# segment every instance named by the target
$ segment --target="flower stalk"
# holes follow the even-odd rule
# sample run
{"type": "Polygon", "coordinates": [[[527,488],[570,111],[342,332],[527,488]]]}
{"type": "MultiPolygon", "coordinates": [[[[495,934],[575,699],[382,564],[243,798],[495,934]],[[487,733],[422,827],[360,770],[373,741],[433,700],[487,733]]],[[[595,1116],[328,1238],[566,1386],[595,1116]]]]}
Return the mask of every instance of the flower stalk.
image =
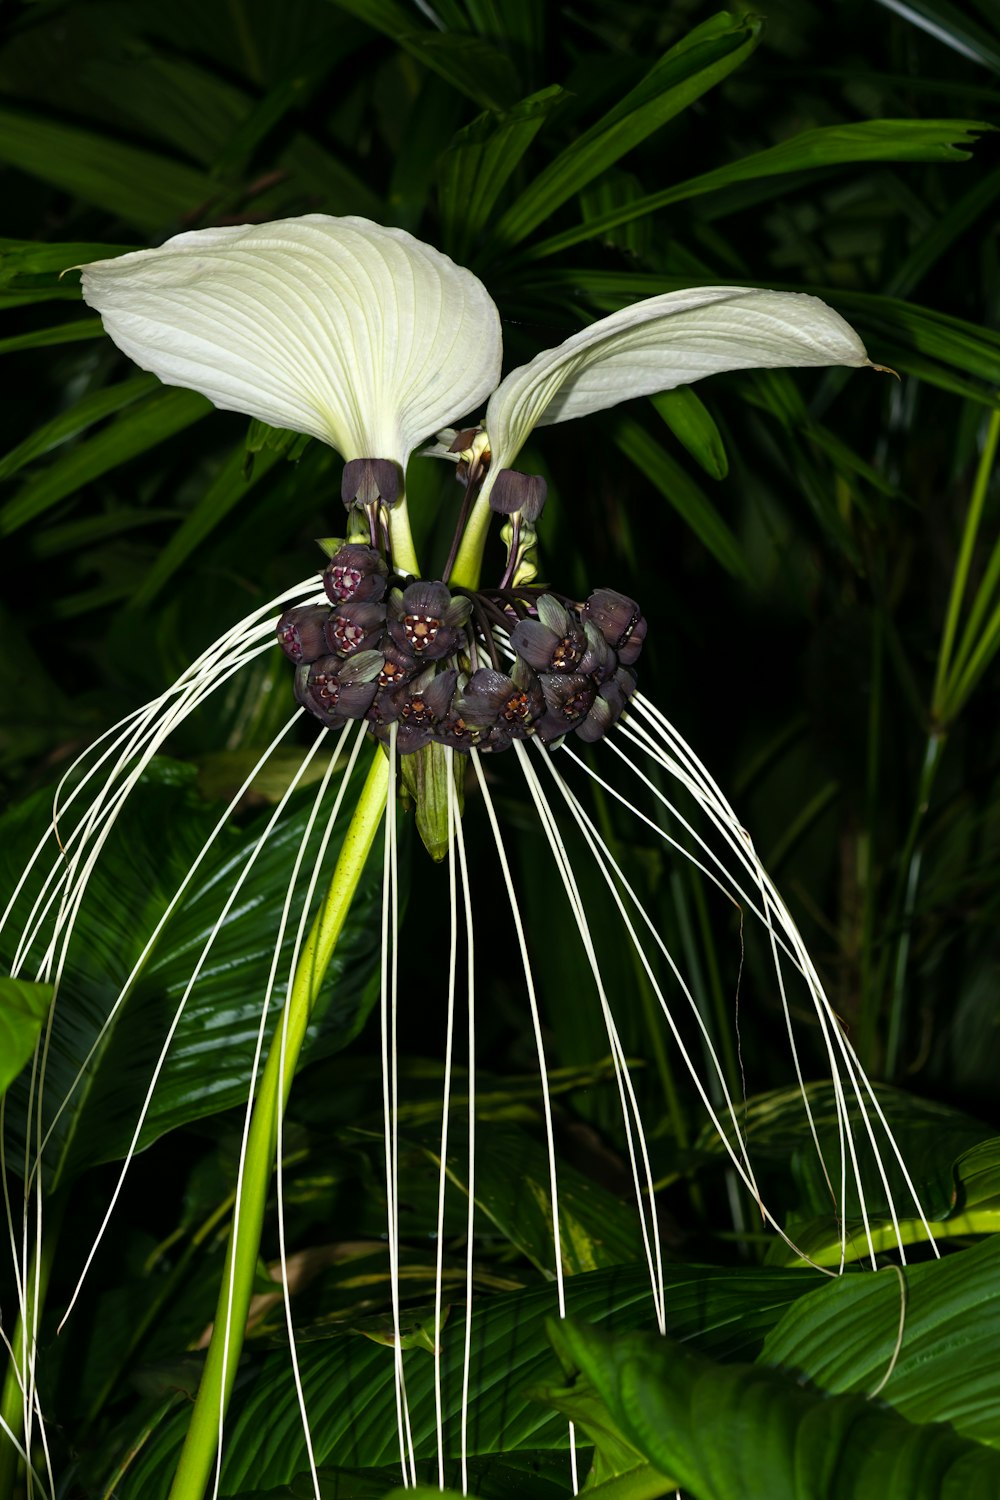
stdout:
{"type": "Polygon", "coordinates": [[[275,1154],[279,1117],[284,1111],[309,1020],[385,811],[389,778],[389,758],[377,751],[354,810],[325,899],[316,916],[298,961],[286,1005],[286,1025],[276,1029],[255,1102],[247,1143],[242,1189],[234,1216],[210,1345],[194,1408],[170,1493],[170,1500],[191,1500],[204,1494],[218,1455],[221,1425],[230,1399],[243,1344],[275,1154]]]}

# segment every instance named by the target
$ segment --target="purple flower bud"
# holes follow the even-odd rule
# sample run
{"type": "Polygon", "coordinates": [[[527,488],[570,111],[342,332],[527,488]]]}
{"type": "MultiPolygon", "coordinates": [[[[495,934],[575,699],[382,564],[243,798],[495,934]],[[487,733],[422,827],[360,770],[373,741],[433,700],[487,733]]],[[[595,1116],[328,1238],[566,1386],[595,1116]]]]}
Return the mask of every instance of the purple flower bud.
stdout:
{"type": "Polygon", "coordinates": [[[398,716],[397,748],[403,753],[410,753],[421,748],[433,739],[438,726],[449,715],[458,677],[457,670],[453,668],[434,675],[431,668],[394,692],[395,704],[398,716]]]}
{"type": "Polygon", "coordinates": [[[616,652],[621,663],[628,666],[638,658],[647,630],[647,624],[636,602],[614,590],[598,589],[590,595],[584,607],[583,618],[592,620],[606,641],[616,652]]]}
{"type": "Polygon", "coordinates": [[[548,743],[572,731],[589,713],[597,693],[597,687],[591,679],[580,674],[544,674],[540,679],[546,711],[534,726],[543,742],[548,743]]]}
{"type": "MultiPolygon", "coordinates": [[[[374,675],[370,681],[358,681],[356,673],[348,676],[344,663],[336,656],[326,656],[309,666],[300,667],[296,675],[295,692],[297,700],[328,727],[338,728],[348,719],[358,719],[365,716],[376,694],[377,684],[374,675]]],[[[373,668],[377,674],[377,657],[373,668]]]]}
{"type": "Polygon", "coordinates": [[[513,470],[505,469],[499,472],[489,495],[489,504],[492,510],[506,515],[521,514],[524,521],[530,524],[537,520],[545,504],[547,489],[546,481],[540,476],[527,475],[513,470]]]}
{"type": "Polygon", "coordinates": [[[396,463],[386,459],[360,458],[348,461],[345,465],[342,480],[342,499],[348,509],[373,505],[379,501],[391,508],[398,499],[400,490],[399,473],[396,463]]]}
{"type": "Polygon", "coordinates": [[[325,627],[325,637],[328,649],[346,658],[356,652],[377,647],[383,635],[386,612],[385,606],[377,603],[359,603],[351,601],[330,612],[325,627]]]}
{"type": "Polygon", "coordinates": [[[573,673],[577,670],[587,649],[587,639],[583,628],[566,614],[567,626],[565,633],[561,635],[539,620],[523,620],[510,632],[511,648],[536,671],[573,673]]]}
{"type": "Polygon", "coordinates": [[[526,738],[545,708],[545,702],[537,676],[522,662],[518,662],[511,677],[491,668],[481,669],[473,674],[456,703],[456,708],[468,723],[498,731],[491,739],[504,737],[508,745],[513,738],[526,738]]]}
{"type": "Polygon", "coordinates": [[[286,611],[277,622],[276,632],[279,643],[285,653],[296,665],[315,661],[327,651],[324,633],[324,626],[329,612],[324,606],[297,606],[286,611]]]}
{"type": "Polygon", "coordinates": [[[433,581],[419,581],[410,585],[400,594],[395,590],[390,597],[388,611],[388,628],[393,640],[400,649],[418,659],[428,661],[440,660],[454,652],[462,639],[461,629],[472,607],[466,598],[453,599],[445,584],[433,581]]]}
{"type": "Polygon", "coordinates": [[[387,569],[383,558],[375,549],[363,544],[346,544],[335,553],[324,571],[323,582],[327,595],[335,606],[348,601],[361,602],[378,602],[385,594],[387,569]]]}

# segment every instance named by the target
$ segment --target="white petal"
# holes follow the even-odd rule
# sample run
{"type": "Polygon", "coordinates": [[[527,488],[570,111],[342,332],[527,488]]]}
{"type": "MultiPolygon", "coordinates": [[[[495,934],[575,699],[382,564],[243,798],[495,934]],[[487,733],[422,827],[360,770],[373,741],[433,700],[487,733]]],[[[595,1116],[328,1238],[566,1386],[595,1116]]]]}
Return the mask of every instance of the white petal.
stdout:
{"type": "Polygon", "coordinates": [[[362,219],[312,215],[266,224],[206,229],[177,235],[158,249],[131,253],[83,267],[83,298],[101,314],[108,334],[129,357],[166,383],[198,390],[219,407],[245,413],[270,424],[310,434],[336,447],[346,458],[387,457],[403,464],[421,439],[481,404],[500,376],[501,336],[497,310],[479,279],[407,233],[362,219]]]}
{"type": "Polygon", "coordinates": [[[818,298],[805,294],[730,287],[700,287],[647,299],[595,323],[507,375],[489,402],[485,422],[493,453],[492,473],[512,462],[533,427],[579,417],[635,397],[671,389],[715,373],[742,368],[841,364],[860,366],[868,362],[863,344],[848,323],[818,298]]]}

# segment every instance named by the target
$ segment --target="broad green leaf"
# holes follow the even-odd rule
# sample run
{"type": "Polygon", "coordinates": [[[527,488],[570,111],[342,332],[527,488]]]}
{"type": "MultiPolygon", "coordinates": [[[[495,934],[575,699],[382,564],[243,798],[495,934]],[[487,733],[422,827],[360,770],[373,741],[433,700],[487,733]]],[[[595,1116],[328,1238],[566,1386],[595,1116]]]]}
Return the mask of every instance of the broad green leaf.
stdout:
{"type": "MultiPolygon", "coordinates": [[[[553,1233],[548,1154],[525,1132],[493,1125],[476,1140],[474,1193],[476,1204],[505,1236],[549,1278],[554,1278],[553,1233]]],[[[637,1207],[623,1202],[575,1169],[559,1166],[558,1191],[561,1258],[563,1271],[568,1275],[641,1261],[643,1254],[637,1207]]],[[[467,1134],[454,1123],[449,1133],[447,1175],[468,1193],[469,1152],[467,1134]]],[[[435,1162],[440,1162],[440,1143],[428,1137],[423,1140],[424,1149],[435,1162]]]]}
{"type": "Polygon", "coordinates": [[[219,191],[208,175],[166,157],[81,128],[7,109],[0,111],[0,161],[58,187],[140,229],[156,232],[195,212],[219,191]]]}
{"type": "Polygon", "coordinates": [[[860,162],[964,160],[971,154],[960,147],[974,142],[977,133],[994,128],[984,122],[961,120],[872,120],[812,129],[767,149],[616,208],[606,215],[554,236],[527,250],[526,258],[533,260],[557,253],[574,244],[601,236],[621,225],[649,215],[670,205],[741,183],[774,176],[860,162]]]}
{"type": "Polygon", "coordinates": [[[133,404],[158,386],[156,377],[142,373],[111,387],[92,391],[73,404],[70,408],[37,428],[23,441],[0,460],[0,480],[8,479],[26,465],[105,418],[133,404]]]}
{"type": "Polygon", "coordinates": [[[385,34],[396,44],[443,77],[454,87],[486,108],[503,111],[516,97],[516,74],[510,59],[497,47],[484,39],[465,33],[435,31],[417,24],[418,11],[394,0],[331,0],[337,7],[385,34]]]}
{"type": "Polygon", "coordinates": [[[559,1392],[561,1409],[572,1411],[577,1401],[599,1401],[623,1437],[675,1485],[700,1500],[786,1500],[876,1500],[905,1495],[908,1500],[987,1500],[1000,1487],[1000,1454],[960,1437],[943,1423],[918,1426],[862,1396],[829,1396],[804,1388],[796,1379],[759,1366],[721,1365],[671,1340],[644,1334],[608,1334],[574,1321],[551,1328],[562,1362],[577,1367],[576,1380],[559,1392]]]}
{"type": "MultiPolygon", "coordinates": [[[[566,1420],[545,1411],[526,1389],[556,1374],[544,1324],[557,1310],[555,1286],[477,1301],[471,1331],[475,1398],[469,1411],[468,1452],[477,1456],[521,1450],[566,1448],[566,1420]]],[[[299,1361],[318,1463],[367,1468],[399,1462],[391,1349],[373,1340],[317,1329],[313,1339],[299,1338],[299,1361]]],[[[751,1347],[790,1301],[817,1284],[810,1273],[666,1266],[666,1322],[674,1336],[723,1354],[751,1347]]],[[[307,1466],[298,1405],[288,1373],[287,1351],[275,1350],[258,1363],[235,1393],[223,1463],[222,1494],[287,1484],[307,1466]]],[[[639,1270],[622,1268],[574,1276],[565,1283],[569,1315],[618,1328],[652,1326],[648,1275],[639,1270]]],[[[161,1500],[166,1494],[175,1453],[190,1413],[174,1413],[145,1445],[116,1492],[124,1500],[161,1500]]],[[[406,1385],[416,1458],[432,1459],[436,1453],[433,1360],[416,1348],[406,1356],[406,1385]]],[[[446,1455],[459,1453],[465,1318],[453,1307],[441,1335],[446,1455]]]]}
{"type": "Polygon", "coordinates": [[[688,387],[683,386],[651,397],[651,403],[678,440],[710,476],[717,479],[724,479],[728,472],[728,459],[720,432],[710,413],[696,393],[688,387]]]}
{"type": "Polygon", "coordinates": [[[458,133],[439,162],[439,197],[444,244],[460,260],[464,259],[481,229],[485,226],[504,187],[547,118],[565,102],[569,95],[561,87],[552,86],[522,100],[498,119],[492,112],[482,115],[458,133]]]}
{"type": "Polygon", "coordinates": [[[31,1056],[47,1016],[53,993],[51,985],[0,976],[0,1098],[31,1056]]]}
{"type": "Polygon", "coordinates": [[[640,83],[606,115],[555,158],[504,213],[490,242],[500,251],[520,241],[579,190],[740,66],[759,44],[762,23],[755,17],[738,17],[724,10],[700,25],[662,56],[640,83]]]}
{"type": "Polygon", "coordinates": [[[674,458],[637,422],[630,418],[620,418],[614,426],[614,441],[621,452],[643,473],[724,568],[735,577],[747,582],[753,581],[740,543],[707,496],[674,458]]]}
{"type": "MultiPolygon", "coordinates": [[[[0,287],[16,286],[23,280],[38,278],[58,279],[64,271],[94,259],[125,252],[132,247],[90,242],[61,242],[51,243],[0,238],[0,287]]],[[[75,278],[70,284],[73,290],[79,291],[75,278]]]]}
{"type": "MultiPolygon", "coordinates": [[[[119,1159],[127,1148],[166,1033],[202,951],[207,957],[177,1027],[140,1141],[144,1147],[168,1130],[244,1102],[282,902],[314,796],[298,797],[266,839],[238,898],[209,950],[204,947],[245,863],[264,835],[266,819],[260,816],[241,828],[225,827],[195,872],[78,1085],[75,1077],[144,947],[218,821],[222,809],[204,804],[193,789],[194,769],[156,761],[133,792],[90,877],[57,997],[45,1092],[48,1121],[64,1103],[44,1160],[53,1180],[71,1178],[94,1162],[119,1159]]],[[[381,944],[377,908],[381,877],[381,853],[370,859],[310,1027],[305,1056],[336,1050],[356,1034],[370,1003],[369,987],[381,944]]],[[[12,885],[44,823],[49,794],[7,814],[2,826],[3,885],[12,885]]],[[[277,1022],[307,876],[298,880],[270,1004],[269,1033],[277,1022]]],[[[8,1097],[8,1127],[23,1136],[25,1098],[16,1085],[8,1097]]],[[[352,811],[349,796],[334,833],[326,867],[330,868],[352,811]]],[[[47,864],[41,860],[18,911],[24,912],[47,864]]],[[[3,958],[9,961],[17,924],[9,923],[3,934],[3,958]]],[[[322,828],[314,828],[303,868],[311,869],[322,828]]]]}
{"type": "Polygon", "coordinates": [[[1000,1340],[1000,1236],[993,1235],[979,1246],[903,1270],[906,1288],[904,1304],[899,1276],[891,1270],[835,1278],[799,1302],[767,1336],[758,1363],[787,1370],[828,1392],[864,1394],[880,1385],[879,1397],[911,1422],[948,1423],[963,1437],[1000,1449],[1000,1375],[996,1355],[1000,1340]],[[894,1358],[902,1313],[902,1345],[894,1358]]]}
{"type": "MultiPolygon", "coordinates": [[[[532,1500],[557,1500],[572,1493],[570,1464],[566,1453],[543,1451],[527,1452],[472,1459],[468,1462],[469,1492],[483,1500],[523,1500],[528,1493],[532,1500]]],[[[439,1490],[437,1461],[422,1461],[416,1465],[417,1487],[398,1492],[400,1473],[399,1464],[371,1469],[320,1467],[318,1471],[320,1500],[391,1500],[443,1494],[461,1495],[462,1473],[460,1462],[449,1458],[444,1465],[444,1491],[439,1490]]],[[[274,1489],[241,1491],[233,1500],[312,1500],[315,1494],[311,1474],[305,1473],[274,1489]]]]}
{"type": "MultiPolygon", "coordinates": [[[[61,500],[102,475],[163,442],[207,415],[212,408],[205,398],[192,391],[155,388],[96,435],[74,446],[31,479],[0,509],[0,534],[8,534],[34,521],[61,500]]],[[[145,382],[149,377],[136,377],[145,382]]]]}

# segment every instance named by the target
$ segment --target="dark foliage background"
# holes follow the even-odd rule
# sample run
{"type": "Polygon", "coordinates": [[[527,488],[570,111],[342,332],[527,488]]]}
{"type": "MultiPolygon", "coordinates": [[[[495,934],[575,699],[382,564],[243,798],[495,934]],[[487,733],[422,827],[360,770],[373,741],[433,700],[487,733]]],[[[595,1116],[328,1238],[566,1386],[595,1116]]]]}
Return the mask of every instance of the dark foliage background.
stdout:
{"type": "MultiPolygon", "coordinates": [[[[412,230],[475,270],[501,307],[509,368],[613,308],[686,284],[724,281],[820,292],[860,329],[873,360],[899,373],[741,374],[545,432],[524,457],[552,486],[542,537],[545,576],[568,590],[609,583],[639,597],[651,622],[641,684],[698,750],[733,801],[796,916],[861,1057],[874,1076],[998,1126],[995,1079],[1000,1061],[1000,764],[996,706],[1000,573],[992,460],[1000,418],[997,94],[1000,31],[989,3],[777,0],[761,19],[733,15],[710,35],[712,77],[668,109],[646,78],[659,57],[714,14],[707,4],[597,4],[271,0],[38,0],[6,7],[0,58],[0,151],[6,243],[0,247],[0,349],[6,369],[0,480],[0,783],[12,804],[47,784],[86,741],[160,689],[219,631],[315,565],[314,538],[338,529],[339,460],[314,442],[290,454],[242,420],[136,373],[100,333],[65,266],[197,227],[316,211],[367,216],[412,230]],[[725,168],[820,130],[780,176],[725,168]],[[837,131],[875,120],[863,160],[837,131]]],[[[88,1313],[62,1343],[52,1387],[79,1493],[99,1493],[137,1418],[136,1367],[183,1384],[178,1361],[211,1314],[205,1243],[189,1237],[226,1197],[236,1116],[195,1117],[153,1146],[131,1183],[88,1313]],[[129,1324],[137,1307],[153,1307],[139,1337],[98,1354],[95,1329],[129,1324]],[[148,1301],[150,1264],[176,1289],[148,1301]]],[[[357,1237],[378,1235],[377,1171],[344,1122],[371,1119],[376,1041],[367,1031],[341,1068],[340,1118],[330,1115],[328,1074],[306,1068],[293,1112],[304,1142],[332,1151],[325,1178],[310,1155],[294,1213],[302,1244],[321,1243],[329,1211],[357,1237]]],[[[198,800],[231,791],[284,712],[285,671],[268,657],[213,711],[195,715],[171,747],[197,778],[182,795],[198,800]]],[[[690,1151],[701,1121],[685,1099],[658,1146],[676,1244],[723,1263],[735,1254],[721,1233],[720,1194],[693,1185],[690,1151]]],[[[662,892],[664,925],[694,946],[710,1004],[729,1010],[738,958],[717,959],[695,880],[679,894],[641,842],[628,854],[662,892]]],[[[595,1074],[567,1098],[562,1128],[582,1172],[616,1186],[620,1148],[595,1074]]],[[[552,1065],[597,1069],[599,1044],[572,1027],[573,957],[552,951],[552,1065]]],[[[492,968],[483,1039],[498,1068],[531,1071],[513,1000],[492,968]]],[[[768,1066],[779,1019],[751,945],[746,983],[763,1008],[744,1044],[761,1088],[789,1081],[768,1066]]],[[[422,555],[443,559],[456,503],[438,469],[417,463],[412,494],[441,518],[422,555]]],[[[538,849],[501,777],[499,790],[529,893],[538,849]]],[[[304,1314],[327,1319],[352,1296],[330,1276],[305,1293],[304,1314]]],[[[430,898],[409,913],[429,951],[445,941],[446,913],[430,898]]],[[[106,1191],[98,1165],[69,1211],[84,1236],[106,1191]]],[[[441,1026],[422,1012],[409,1032],[416,1078],[441,1026]]],[[[516,1256],[498,1254],[497,1288],[531,1282],[516,1256]]],[[[531,1127],[530,1108],[507,1082],[509,1117],[531,1127]]],[[[639,1004],[623,1024],[628,1048],[641,1047],[639,1004]]],[[[947,1117],[964,1148],[977,1133],[947,1117]]]]}

